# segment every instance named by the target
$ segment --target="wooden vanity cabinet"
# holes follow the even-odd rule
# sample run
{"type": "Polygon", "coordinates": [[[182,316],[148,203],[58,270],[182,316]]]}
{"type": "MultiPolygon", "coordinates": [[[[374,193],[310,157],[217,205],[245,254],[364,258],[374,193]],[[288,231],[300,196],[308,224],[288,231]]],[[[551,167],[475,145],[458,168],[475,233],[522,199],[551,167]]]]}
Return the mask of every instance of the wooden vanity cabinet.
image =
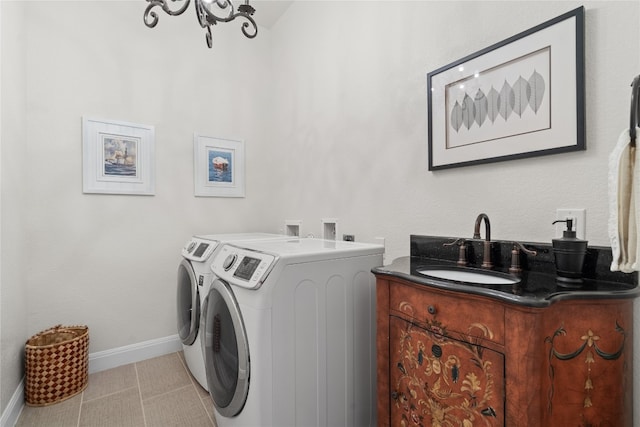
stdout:
{"type": "Polygon", "coordinates": [[[378,425],[383,426],[523,426],[601,426],[632,427],[632,385],[633,299],[566,299],[542,308],[523,306],[483,296],[445,290],[393,277],[377,275],[377,291],[378,425]]]}

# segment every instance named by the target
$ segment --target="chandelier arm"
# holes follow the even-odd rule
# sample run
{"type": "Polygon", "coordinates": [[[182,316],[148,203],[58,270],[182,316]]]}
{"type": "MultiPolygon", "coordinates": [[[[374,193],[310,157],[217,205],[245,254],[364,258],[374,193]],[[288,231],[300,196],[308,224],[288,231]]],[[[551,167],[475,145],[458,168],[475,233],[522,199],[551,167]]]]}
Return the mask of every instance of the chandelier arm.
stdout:
{"type": "Polygon", "coordinates": [[[257,34],[258,31],[256,23],[252,17],[247,15],[242,16],[247,19],[249,22],[244,22],[242,25],[242,31],[245,36],[250,39],[255,38],[257,34]],[[252,30],[251,32],[247,32],[247,28],[252,30]]]}
{"type": "MultiPolygon", "coordinates": [[[[210,26],[211,25],[208,21],[207,17],[208,13],[206,9],[200,0],[195,0],[195,9],[198,22],[201,27],[208,30],[207,41],[211,37],[210,26]]],[[[206,43],[209,44],[209,42],[206,43]]]]}
{"type": "Polygon", "coordinates": [[[198,17],[200,24],[203,28],[208,27],[210,30],[210,26],[222,22],[226,23],[234,20],[237,18],[245,18],[248,22],[243,22],[241,29],[244,35],[248,38],[255,38],[258,32],[257,25],[255,21],[250,14],[243,12],[235,12],[235,9],[231,1],[225,0],[216,0],[215,4],[222,10],[229,8],[229,13],[225,16],[220,17],[216,15],[209,9],[202,4],[202,0],[195,0],[198,13],[198,17]]]}
{"type": "Polygon", "coordinates": [[[230,8],[230,12],[233,13],[235,9],[232,2],[228,0],[215,0],[215,2],[220,9],[225,9],[228,7],[230,8]]]}
{"type": "Polygon", "coordinates": [[[156,12],[151,9],[157,7],[161,7],[164,12],[171,16],[175,16],[180,15],[185,12],[189,5],[191,0],[171,0],[172,3],[184,1],[184,4],[179,8],[175,10],[172,10],[166,0],[146,0],[150,3],[145,10],[144,15],[144,24],[150,28],[152,28],[156,26],[159,18],[156,12]]]}
{"type": "Polygon", "coordinates": [[[213,39],[210,26],[206,26],[206,41],[208,48],[210,48],[211,49],[213,45],[213,39]]]}

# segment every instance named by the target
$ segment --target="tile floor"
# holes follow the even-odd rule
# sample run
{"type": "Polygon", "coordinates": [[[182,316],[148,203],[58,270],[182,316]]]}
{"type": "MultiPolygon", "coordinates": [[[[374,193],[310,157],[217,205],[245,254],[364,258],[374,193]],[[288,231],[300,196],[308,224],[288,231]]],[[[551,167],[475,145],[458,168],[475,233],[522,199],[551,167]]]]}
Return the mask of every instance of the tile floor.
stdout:
{"type": "Polygon", "coordinates": [[[44,407],[35,407],[25,406],[15,427],[94,427],[150,427],[154,426],[163,427],[177,426],[184,427],[210,427],[215,426],[212,403],[208,394],[191,376],[185,364],[182,351],[96,373],[90,375],[87,388],[80,394],[65,401],[44,407]]]}

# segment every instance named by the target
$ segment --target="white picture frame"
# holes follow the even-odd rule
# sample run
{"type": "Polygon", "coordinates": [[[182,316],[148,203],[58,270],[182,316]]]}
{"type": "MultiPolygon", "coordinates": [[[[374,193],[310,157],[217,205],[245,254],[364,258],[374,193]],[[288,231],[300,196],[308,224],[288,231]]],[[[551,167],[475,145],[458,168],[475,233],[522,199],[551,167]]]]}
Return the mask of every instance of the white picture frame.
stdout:
{"type": "Polygon", "coordinates": [[[198,197],[245,197],[245,154],[244,141],[212,137],[194,133],[194,194],[198,197]]]}
{"type": "Polygon", "coordinates": [[[130,123],[129,122],[82,117],[83,168],[83,193],[114,194],[145,195],[155,195],[155,190],[155,126],[130,123]]]}

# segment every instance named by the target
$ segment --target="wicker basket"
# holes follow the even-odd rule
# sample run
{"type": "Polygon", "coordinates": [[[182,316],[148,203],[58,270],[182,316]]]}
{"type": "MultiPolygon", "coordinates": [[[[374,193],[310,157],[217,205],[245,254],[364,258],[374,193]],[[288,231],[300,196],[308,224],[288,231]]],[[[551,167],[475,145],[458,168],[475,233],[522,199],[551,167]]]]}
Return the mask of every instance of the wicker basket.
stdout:
{"type": "Polygon", "coordinates": [[[89,332],[87,326],[64,326],[58,325],[32,336],[26,343],[25,350],[26,376],[25,393],[26,404],[32,406],[44,406],[60,402],[78,394],[84,390],[88,383],[88,360],[89,332]]]}

